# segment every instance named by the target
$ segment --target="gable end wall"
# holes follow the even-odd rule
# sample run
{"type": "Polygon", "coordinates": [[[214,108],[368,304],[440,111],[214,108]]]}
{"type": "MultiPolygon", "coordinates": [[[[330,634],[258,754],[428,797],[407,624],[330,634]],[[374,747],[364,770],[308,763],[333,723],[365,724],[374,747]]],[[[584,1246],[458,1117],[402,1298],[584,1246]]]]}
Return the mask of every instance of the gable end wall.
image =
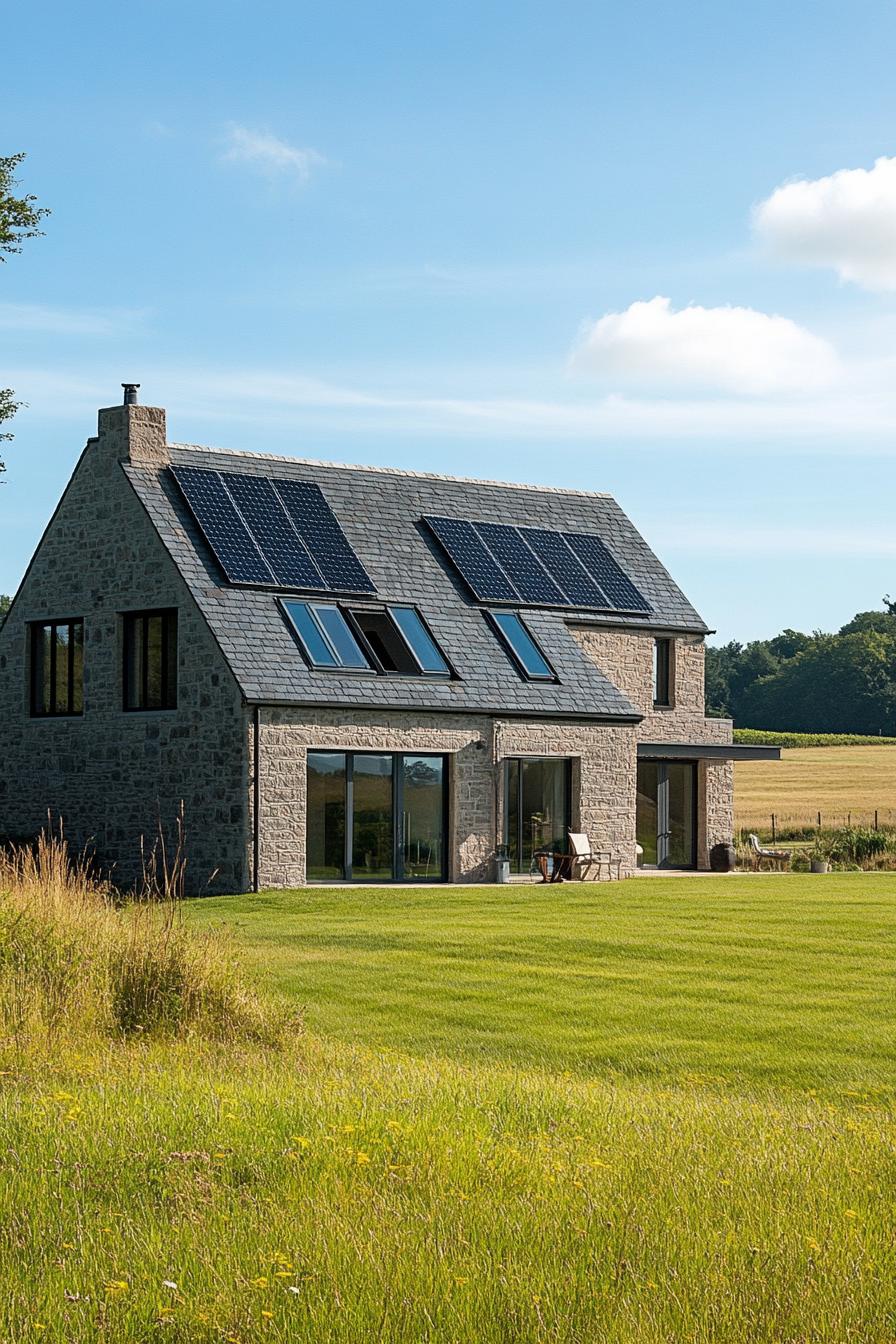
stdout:
{"type": "Polygon", "coordinates": [[[0,836],[28,837],[46,825],[48,813],[62,820],[68,839],[78,848],[89,844],[123,885],[139,877],[139,837],[151,845],[161,819],[170,835],[180,802],[184,801],[188,860],[188,890],[244,890],[248,884],[248,796],[245,713],[240,692],[214,638],[120,466],[121,448],[110,435],[90,441],[31,565],[0,637],[0,836]],[[178,707],[174,711],[125,713],[122,708],[122,611],[164,607],[178,608],[178,707]],[[84,617],[84,713],[81,717],[32,719],[29,700],[29,622],[61,617],[84,617]]]}

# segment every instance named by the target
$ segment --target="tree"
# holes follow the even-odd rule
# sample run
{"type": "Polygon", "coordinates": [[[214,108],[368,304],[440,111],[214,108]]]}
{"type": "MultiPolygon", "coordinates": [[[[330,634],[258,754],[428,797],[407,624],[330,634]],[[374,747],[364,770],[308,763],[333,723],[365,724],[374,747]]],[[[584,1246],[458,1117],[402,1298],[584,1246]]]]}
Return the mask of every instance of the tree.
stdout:
{"type": "MultiPolygon", "coordinates": [[[[30,194],[16,196],[19,185],[15,172],[25,157],[24,152],[8,156],[0,156],[0,262],[5,264],[7,256],[21,252],[23,241],[43,234],[38,225],[49,212],[47,208],[36,206],[36,197],[30,194]]],[[[12,389],[0,389],[0,426],[12,418],[21,404],[15,401],[12,389]]],[[[9,440],[13,436],[8,432],[0,432],[0,441],[9,440]]],[[[6,470],[4,464],[0,459],[0,473],[6,470]]]]}
{"type": "Polygon", "coordinates": [[[0,627],[2,627],[11,604],[11,599],[8,595],[0,594],[0,627]]]}
{"type": "Polygon", "coordinates": [[[745,691],[738,721],[742,726],[784,731],[882,734],[891,735],[896,731],[896,635],[867,630],[845,635],[822,635],[815,638],[810,646],[780,666],[776,673],[759,679],[745,691]]]}

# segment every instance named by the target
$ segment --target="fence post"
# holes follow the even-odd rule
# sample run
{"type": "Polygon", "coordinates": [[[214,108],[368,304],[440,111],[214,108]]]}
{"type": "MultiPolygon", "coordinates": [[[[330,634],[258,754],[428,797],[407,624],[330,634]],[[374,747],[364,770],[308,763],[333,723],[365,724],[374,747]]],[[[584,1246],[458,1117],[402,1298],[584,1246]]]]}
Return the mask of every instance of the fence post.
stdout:
{"type": "Polygon", "coordinates": [[[878,818],[878,809],[875,809],[874,818],[874,828],[876,832],[879,829],[878,818]]]}
{"type": "Polygon", "coordinates": [[[847,817],[847,826],[851,828],[851,813],[848,812],[847,817]]]}
{"type": "Polygon", "coordinates": [[[771,814],[771,822],[772,844],[774,845],[776,842],[776,819],[775,814],[771,814]]]}
{"type": "Polygon", "coordinates": [[[822,816],[820,810],[817,815],[817,825],[820,830],[822,823],[822,816]]]}

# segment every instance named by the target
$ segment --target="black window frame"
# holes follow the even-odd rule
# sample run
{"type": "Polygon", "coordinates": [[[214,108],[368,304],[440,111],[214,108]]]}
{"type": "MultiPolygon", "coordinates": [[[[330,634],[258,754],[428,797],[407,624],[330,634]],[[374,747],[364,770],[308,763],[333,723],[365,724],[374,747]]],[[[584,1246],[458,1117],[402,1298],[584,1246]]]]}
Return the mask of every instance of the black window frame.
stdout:
{"type": "Polygon", "coordinates": [[[510,608],[503,608],[500,613],[484,608],[483,613],[494,631],[502,647],[509,656],[521,679],[533,684],[560,684],[560,678],[542,646],[524,619],[520,611],[510,608]],[[509,614],[515,617],[549,670],[549,675],[534,674],[528,670],[497,618],[498,614],[505,616],[509,614]]]}
{"type": "Polygon", "coordinates": [[[344,762],[344,806],[343,877],[328,878],[305,878],[308,886],[317,886],[355,884],[391,886],[410,884],[417,885],[437,885],[448,883],[451,859],[449,852],[453,760],[451,753],[423,750],[333,749],[322,746],[307,749],[306,758],[306,790],[307,786],[308,758],[314,755],[342,755],[344,762]],[[392,762],[391,775],[393,825],[392,846],[393,877],[384,878],[354,877],[353,870],[354,761],[359,757],[390,757],[392,762]],[[431,878],[407,877],[404,872],[401,830],[398,820],[404,810],[404,774],[400,764],[407,758],[430,757],[441,761],[443,794],[441,804],[442,861],[439,874],[431,878]]]}
{"type": "Polygon", "coordinates": [[[655,708],[673,708],[674,651],[672,638],[667,636],[656,636],[654,640],[653,661],[653,704],[655,708]]]}
{"type": "Polygon", "coordinates": [[[30,636],[29,652],[30,662],[30,715],[34,718],[81,718],[84,713],[84,617],[65,617],[29,622],[30,636]],[[66,709],[56,708],[57,639],[56,630],[64,627],[68,628],[67,649],[67,668],[66,709]],[[49,684],[51,689],[50,705],[43,708],[43,676],[38,688],[38,670],[43,671],[43,652],[38,653],[38,641],[42,642],[47,630],[51,631],[49,684]],[[80,708],[75,708],[75,641],[74,632],[77,628],[80,632],[81,664],[80,708]]]}
{"type": "Polygon", "coordinates": [[[122,612],[122,708],[125,713],[159,713],[176,709],[178,697],[178,608],[166,607],[122,612]],[[160,679],[161,693],[159,705],[148,705],[149,656],[148,623],[150,619],[162,617],[161,660],[160,679]],[[130,668],[132,660],[129,649],[137,621],[142,622],[141,652],[139,676],[140,704],[131,704],[131,681],[130,668]],[[169,673],[173,662],[173,687],[169,673]],[[173,656],[171,648],[172,630],[174,643],[173,656]]]}

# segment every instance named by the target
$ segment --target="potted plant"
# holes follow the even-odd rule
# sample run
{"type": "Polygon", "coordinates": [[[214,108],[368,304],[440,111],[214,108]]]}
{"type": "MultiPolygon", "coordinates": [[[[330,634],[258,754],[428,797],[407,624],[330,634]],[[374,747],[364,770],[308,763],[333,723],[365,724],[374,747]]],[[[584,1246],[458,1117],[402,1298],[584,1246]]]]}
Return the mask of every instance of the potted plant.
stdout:
{"type": "Polygon", "coordinates": [[[822,874],[829,872],[830,863],[830,847],[819,834],[815,839],[813,846],[809,852],[810,872],[822,874]]]}

